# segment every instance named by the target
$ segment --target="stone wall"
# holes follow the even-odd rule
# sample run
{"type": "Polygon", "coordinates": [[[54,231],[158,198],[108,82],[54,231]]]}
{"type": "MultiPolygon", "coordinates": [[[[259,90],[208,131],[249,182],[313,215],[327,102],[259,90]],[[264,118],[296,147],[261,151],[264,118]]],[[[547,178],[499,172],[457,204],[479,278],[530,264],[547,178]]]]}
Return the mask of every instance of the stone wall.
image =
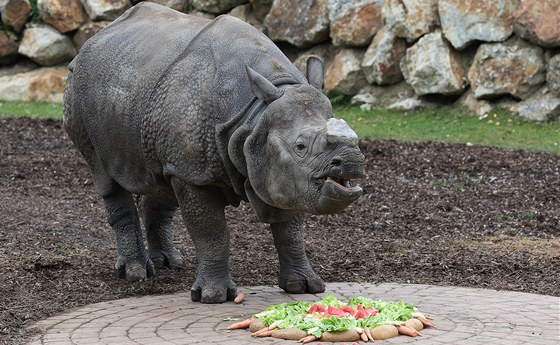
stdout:
{"type": "MultiPolygon", "coordinates": [[[[560,0],[233,0],[152,0],[177,10],[211,18],[224,13],[238,17],[260,29],[279,45],[298,67],[304,68],[304,60],[311,54],[320,55],[326,63],[325,92],[330,95],[347,95],[364,109],[375,107],[407,110],[435,103],[449,104],[457,101],[482,117],[497,105],[504,106],[521,116],[540,121],[560,118],[560,0]]],[[[1,29],[0,42],[0,100],[43,100],[60,103],[66,76],[64,65],[77,53],[84,42],[134,4],[128,0],[0,0],[1,29]]]]}

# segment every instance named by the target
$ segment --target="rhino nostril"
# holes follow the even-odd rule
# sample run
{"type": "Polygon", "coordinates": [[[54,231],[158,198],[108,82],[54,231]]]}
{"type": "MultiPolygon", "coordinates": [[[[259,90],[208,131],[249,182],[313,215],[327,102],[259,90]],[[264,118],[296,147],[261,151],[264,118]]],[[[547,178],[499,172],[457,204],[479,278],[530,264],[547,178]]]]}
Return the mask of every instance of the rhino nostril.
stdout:
{"type": "Polygon", "coordinates": [[[341,158],[336,157],[331,160],[331,165],[333,166],[337,166],[337,167],[341,165],[342,163],[342,162],[341,158]]]}

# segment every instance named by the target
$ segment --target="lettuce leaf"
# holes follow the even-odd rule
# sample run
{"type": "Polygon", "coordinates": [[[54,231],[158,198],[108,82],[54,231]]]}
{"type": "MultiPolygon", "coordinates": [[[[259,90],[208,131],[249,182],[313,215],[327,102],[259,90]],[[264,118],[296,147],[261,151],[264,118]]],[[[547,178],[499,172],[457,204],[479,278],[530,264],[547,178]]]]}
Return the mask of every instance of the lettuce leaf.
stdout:
{"type": "Polygon", "coordinates": [[[329,332],[343,331],[347,330],[351,330],[355,329],[358,325],[357,320],[352,317],[342,317],[344,318],[336,317],[331,317],[327,318],[318,319],[321,321],[321,330],[324,332],[328,331],[329,332]]]}
{"type": "Polygon", "coordinates": [[[323,332],[334,332],[366,327],[370,328],[382,325],[393,324],[398,324],[410,319],[415,309],[412,304],[407,304],[402,301],[398,302],[380,300],[374,300],[370,298],[359,296],[354,296],[346,303],[329,294],[325,296],[322,300],[316,303],[325,307],[332,306],[336,308],[341,308],[347,305],[356,308],[360,304],[365,308],[370,308],[378,310],[378,314],[357,320],[353,317],[334,317],[336,316],[318,318],[310,317],[306,317],[313,302],[302,301],[286,303],[270,306],[263,311],[254,315],[258,319],[262,320],[265,326],[269,326],[275,322],[278,328],[297,328],[314,335],[319,339],[323,332]]]}
{"type": "Polygon", "coordinates": [[[297,324],[307,312],[312,304],[312,303],[304,301],[300,301],[296,302],[286,303],[270,306],[262,312],[254,315],[258,319],[262,320],[265,326],[268,326],[275,322],[282,320],[285,321],[278,325],[278,328],[290,328],[297,324]]]}
{"type": "Polygon", "coordinates": [[[360,296],[354,296],[349,299],[347,304],[352,307],[355,308],[360,304],[365,308],[367,308],[378,309],[374,307],[375,302],[373,299],[360,296]]]}
{"type": "Polygon", "coordinates": [[[333,296],[329,294],[328,294],[319,302],[317,304],[321,305],[326,307],[330,305],[337,308],[340,308],[346,305],[347,304],[337,299],[333,296]]]}

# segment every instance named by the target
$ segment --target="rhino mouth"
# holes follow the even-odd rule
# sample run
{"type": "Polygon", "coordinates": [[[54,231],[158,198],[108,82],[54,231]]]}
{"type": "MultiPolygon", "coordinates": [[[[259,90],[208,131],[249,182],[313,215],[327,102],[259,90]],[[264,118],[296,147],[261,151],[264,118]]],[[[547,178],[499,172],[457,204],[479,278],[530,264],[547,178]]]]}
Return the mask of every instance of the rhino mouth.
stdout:
{"type": "Polygon", "coordinates": [[[363,191],[361,187],[357,186],[352,186],[351,180],[338,177],[328,176],[324,181],[324,183],[321,189],[321,195],[335,200],[345,201],[346,200],[350,201],[354,201],[362,195],[363,191]]]}
{"type": "Polygon", "coordinates": [[[325,214],[340,213],[348,206],[362,195],[363,191],[361,187],[357,186],[353,186],[351,180],[339,177],[329,176],[320,180],[321,186],[319,192],[320,193],[315,214],[325,214]]]}

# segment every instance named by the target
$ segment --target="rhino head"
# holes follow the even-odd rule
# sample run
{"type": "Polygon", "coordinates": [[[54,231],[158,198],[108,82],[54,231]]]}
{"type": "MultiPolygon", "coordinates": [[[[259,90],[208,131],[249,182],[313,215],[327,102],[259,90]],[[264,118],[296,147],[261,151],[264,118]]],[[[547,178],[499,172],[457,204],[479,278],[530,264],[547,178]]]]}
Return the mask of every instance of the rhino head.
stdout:
{"type": "Polygon", "coordinates": [[[304,212],[314,214],[326,214],[342,212],[346,207],[362,195],[362,189],[352,184],[351,180],[364,176],[364,157],[358,146],[358,137],[344,120],[334,118],[330,101],[321,91],[323,80],[323,62],[317,58],[310,58],[307,67],[307,77],[310,84],[297,84],[277,87],[261,75],[248,67],[247,72],[253,93],[267,104],[256,125],[252,128],[243,145],[243,157],[245,173],[248,178],[245,183],[246,194],[261,221],[272,222],[287,220],[293,213],[304,212]]]}

